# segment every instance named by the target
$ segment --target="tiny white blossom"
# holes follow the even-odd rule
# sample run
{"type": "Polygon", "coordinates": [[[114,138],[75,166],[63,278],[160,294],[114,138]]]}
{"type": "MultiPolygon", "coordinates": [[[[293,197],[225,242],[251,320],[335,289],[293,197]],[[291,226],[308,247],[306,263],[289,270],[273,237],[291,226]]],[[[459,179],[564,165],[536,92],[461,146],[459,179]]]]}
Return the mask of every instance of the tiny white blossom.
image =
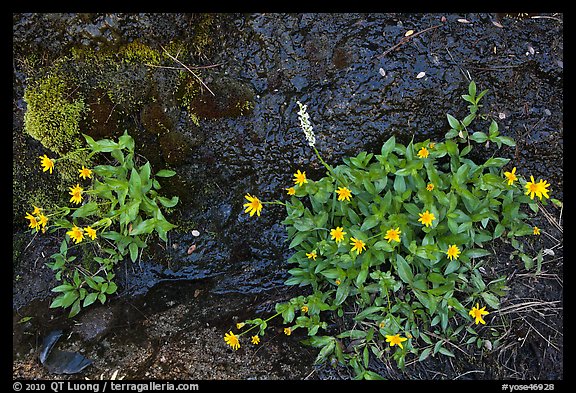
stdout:
{"type": "Polygon", "coordinates": [[[298,106],[299,104],[300,109],[298,112],[301,127],[304,132],[309,145],[309,146],[314,147],[315,143],[315,137],[312,126],[310,122],[310,118],[308,113],[306,112],[307,106],[298,101],[297,102],[298,106]]]}

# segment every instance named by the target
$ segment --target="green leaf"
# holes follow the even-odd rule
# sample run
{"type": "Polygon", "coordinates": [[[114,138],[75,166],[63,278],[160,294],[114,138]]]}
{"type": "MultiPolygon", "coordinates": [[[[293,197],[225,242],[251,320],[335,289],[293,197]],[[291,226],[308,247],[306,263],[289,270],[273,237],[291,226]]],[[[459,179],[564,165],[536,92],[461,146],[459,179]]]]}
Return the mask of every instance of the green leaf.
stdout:
{"type": "Polygon", "coordinates": [[[294,222],[293,227],[299,231],[301,232],[313,230],[316,226],[312,218],[308,217],[302,217],[298,219],[298,220],[294,222]]]}
{"type": "Polygon", "coordinates": [[[75,211],[72,215],[72,217],[78,218],[85,217],[92,215],[98,212],[98,205],[96,202],[92,201],[83,205],[75,211]]]}
{"type": "Polygon", "coordinates": [[[428,275],[428,280],[433,283],[442,284],[446,282],[444,275],[434,272],[430,272],[428,275]]]}
{"type": "Polygon", "coordinates": [[[16,323],[21,324],[25,323],[27,322],[33,318],[34,317],[28,316],[24,317],[23,317],[16,323]]]}
{"type": "Polygon", "coordinates": [[[475,113],[471,113],[465,117],[462,121],[462,123],[465,127],[469,126],[476,117],[476,115],[475,113]]]}
{"type": "Polygon", "coordinates": [[[457,156],[459,155],[458,148],[457,144],[454,141],[448,140],[445,142],[446,150],[450,156],[457,156]]]}
{"type": "Polygon", "coordinates": [[[96,142],[95,143],[98,147],[99,151],[104,152],[111,152],[114,150],[118,149],[119,147],[118,143],[108,139],[103,139],[96,142]]]}
{"type": "Polygon", "coordinates": [[[117,284],[113,283],[115,282],[110,282],[107,289],[106,289],[105,293],[110,295],[113,294],[117,291],[117,284]]]}
{"type": "Polygon", "coordinates": [[[147,234],[151,233],[154,229],[156,224],[159,221],[155,218],[151,218],[141,222],[133,228],[132,229],[129,234],[133,236],[141,234],[147,234]]]}
{"type": "Polygon", "coordinates": [[[374,215],[371,215],[364,221],[360,229],[361,231],[365,231],[374,227],[379,224],[380,221],[378,217],[374,215]]]}
{"type": "Polygon", "coordinates": [[[80,306],[81,300],[79,299],[77,299],[72,306],[70,311],[68,317],[71,318],[75,316],[79,313],[81,309],[81,304],[80,306]]]}
{"type": "Polygon", "coordinates": [[[354,317],[354,320],[359,321],[366,319],[368,316],[379,313],[387,308],[383,307],[377,306],[370,306],[361,311],[361,312],[354,317]]]}
{"type": "Polygon", "coordinates": [[[349,281],[343,281],[338,287],[335,297],[334,305],[338,306],[344,302],[348,296],[350,291],[350,286],[348,282],[349,281]]]}
{"type": "Polygon", "coordinates": [[[449,140],[455,138],[457,135],[458,137],[458,131],[453,129],[450,129],[445,135],[445,139],[449,140]]]}
{"type": "Polygon", "coordinates": [[[132,168],[129,181],[129,192],[132,197],[140,196],[142,193],[141,189],[142,185],[141,179],[140,176],[137,171],[133,168],[132,168]]]}
{"type": "Polygon", "coordinates": [[[460,268],[460,263],[458,260],[454,259],[450,261],[446,267],[444,274],[447,275],[456,271],[460,268]]]}
{"type": "Polygon", "coordinates": [[[391,244],[386,240],[381,240],[377,242],[372,246],[375,250],[381,250],[387,252],[392,252],[393,250],[393,248],[391,244]]]}
{"type": "Polygon", "coordinates": [[[507,164],[510,160],[511,159],[500,158],[496,157],[495,159],[494,157],[489,159],[484,163],[483,167],[502,167],[507,164]]]}
{"type": "Polygon", "coordinates": [[[489,133],[490,137],[497,136],[498,134],[498,125],[493,119],[489,127],[489,133]]]}
{"type": "Polygon", "coordinates": [[[531,270],[534,266],[534,262],[533,258],[524,253],[520,253],[519,255],[524,263],[524,265],[527,270],[531,270]]]}
{"type": "Polygon", "coordinates": [[[423,361],[431,354],[432,350],[432,348],[430,347],[426,348],[421,352],[421,353],[418,359],[419,361],[423,361]]]}
{"type": "Polygon", "coordinates": [[[361,220],[357,213],[351,208],[346,208],[347,213],[348,217],[353,225],[354,225],[358,224],[361,220]]]}
{"type": "Polygon", "coordinates": [[[393,184],[394,190],[398,193],[403,193],[406,189],[406,184],[403,176],[396,176],[394,182],[394,186],[393,184]]]}
{"type": "Polygon", "coordinates": [[[476,103],[478,103],[483,96],[489,92],[489,90],[487,89],[480,92],[476,98],[476,103]]]}
{"type": "Polygon", "coordinates": [[[476,103],[475,98],[474,100],[473,96],[467,94],[465,95],[461,95],[462,98],[466,101],[470,103],[475,105],[476,103]]]}
{"type": "Polygon", "coordinates": [[[478,248],[474,248],[472,249],[468,249],[464,250],[462,254],[470,258],[477,258],[485,256],[492,255],[492,252],[489,251],[484,249],[478,248]]]}
{"type": "Polygon", "coordinates": [[[485,133],[477,131],[478,132],[474,132],[470,137],[470,139],[478,143],[483,143],[487,141],[488,140],[488,136],[485,133]]]}
{"type": "Polygon", "coordinates": [[[386,379],[382,376],[381,375],[369,370],[366,370],[364,373],[364,378],[367,380],[384,380],[386,379]]]}
{"type": "Polygon", "coordinates": [[[484,300],[490,308],[494,309],[498,309],[500,304],[499,300],[496,296],[491,293],[487,292],[482,292],[481,295],[484,300]]]}
{"type": "Polygon", "coordinates": [[[162,169],[155,174],[155,176],[160,177],[171,177],[175,175],[176,173],[175,171],[166,169],[162,169]]]}
{"type": "Polygon", "coordinates": [[[399,254],[397,254],[396,257],[396,268],[399,276],[402,281],[406,283],[411,283],[413,280],[413,274],[411,269],[407,261],[399,254]]]}
{"type": "Polygon", "coordinates": [[[420,208],[414,204],[412,203],[407,203],[403,205],[404,208],[407,212],[416,217],[418,217],[421,212],[420,208]]]}
{"type": "Polygon", "coordinates": [[[138,251],[139,249],[137,244],[133,242],[129,244],[130,257],[132,262],[134,262],[137,260],[138,256],[138,251]]]}
{"type": "Polygon", "coordinates": [[[118,143],[120,148],[122,149],[126,149],[130,151],[133,151],[135,145],[134,140],[126,131],[123,135],[119,137],[118,143]]]}
{"type": "Polygon", "coordinates": [[[461,130],[462,128],[462,127],[459,121],[453,116],[449,114],[445,115],[447,116],[448,122],[451,128],[455,130],[461,130]]]}
{"type": "Polygon", "coordinates": [[[360,271],[356,277],[355,283],[357,287],[361,287],[364,283],[368,275],[368,265],[367,263],[363,263],[363,265],[360,271]]]}
{"type": "Polygon", "coordinates": [[[502,143],[509,146],[516,146],[516,143],[514,139],[506,136],[498,136],[497,139],[498,140],[502,143]]]}
{"type": "Polygon", "coordinates": [[[470,81],[468,89],[468,93],[471,97],[475,97],[476,96],[477,88],[475,83],[472,79],[472,81],[470,81]]]}
{"type": "Polygon", "coordinates": [[[505,230],[505,226],[500,223],[498,223],[495,228],[493,236],[494,239],[501,237],[505,230]]]}
{"type": "Polygon", "coordinates": [[[63,284],[56,287],[51,290],[53,292],[67,292],[75,289],[75,287],[71,285],[67,284],[63,284]]]}
{"type": "Polygon", "coordinates": [[[75,290],[64,293],[62,296],[64,296],[63,297],[61,301],[61,306],[62,308],[66,308],[73,304],[79,297],[79,292],[75,290]]]}
{"type": "Polygon", "coordinates": [[[455,357],[454,353],[449,350],[448,349],[444,347],[440,347],[438,352],[440,352],[440,353],[451,357],[455,357]]]}
{"type": "Polygon", "coordinates": [[[83,307],[86,307],[90,305],[96,301],[97,299],[98,294],[97,292],[93,292],[89,294],[88,294],[84,300],[83,305],[83,307]]]}
{"type": "Polygon", "coordinates": [[[387,142],[382,146],[381,150],[381,154],[384,159],[388,156],[390,152],[392,152],[396,144],[394,135],[387,140],[387,142]]]}

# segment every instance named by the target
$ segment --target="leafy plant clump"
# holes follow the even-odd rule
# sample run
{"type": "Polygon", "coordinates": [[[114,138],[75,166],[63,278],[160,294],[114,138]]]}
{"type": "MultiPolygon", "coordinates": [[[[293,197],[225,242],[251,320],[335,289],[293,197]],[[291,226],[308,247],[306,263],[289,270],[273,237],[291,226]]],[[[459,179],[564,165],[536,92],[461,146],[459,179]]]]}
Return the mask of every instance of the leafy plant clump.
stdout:
{"type": "MultiPolygon", "coordinates": [[[[52,255],[53,262],[46,263],[55,273],[56,279],[62,283],[51,290],[60,294],[51,302],[50,308],[70,308],[69,317],[77,315],[81,310],[99,300],[103,305],[109,296],[117,291],[114,267],[128,255],[134,263],[147,245],[148,237],[155,232],[162,240],[167,241],[167,233],[176,226],[167,221],[162,211],[176,206],[179,197],[166,198],[159,193],[161,186],[156,178],[174,176],[175,172],[171,170],[160,170],[154,176],[149,162],[143,162],[135,153],[133,138],[125,132],[117,141],[106,139],[96,141],[88,135],[84,135],[87,144],[88,160],[98,158],[102,164],[87,168],[76,161],[78,182],[69,188],[71,206],[56,207],[50,210],[33,205],[34,210],[26,215],[31,231],[64,235],[58,252],[52,255]]],[[[45,155],[40,157],[42,167],[51,174],[59,161],[67,160],[77,155],[66,155],[54,160],[45,155]]]]}
{"type": "MultiPolygon", "coordinates": [[[[423,360],[432,355],[455,356],[453,349],[457,346],[475,345],[481,348],[485,339],[477,326],[486,324],[485,317],[499,308],[500,300],[507,290],[506,277],[487,277],[486,270],[493,258],[492,243],[502,237],[518,245],[517,237],[539,234],[539,230],[526,222],[529,217],[524,206],[538,213],[538,203],[547,204],[550,183],[524,179],[513,169],[506,171],[509,159],[494,156],[479,165],[468,157],[475,143],[515,146],[514,139],[499,135],[497,122],[491,121],[486,133],[468,129],[478,116],[479,102],[486,90],[477,95],[475,82],[471,82],[465,99],[469,104],[470,114],[460,121],[448,114],[450,128],[443,141],[412,141],[406,146],[397,142],[394,135],[384,143],[379,154],[363,152],[345,159],[343,164],[333,167],[325,163],[314,145],[315,139],[305,105],[300,104],[300,121],[309,144],[327,169],[326,176],[317,180],[307,179],[305,172],[296,171],[293,187],[288,188],[289,201],[262,202],[255,196],[247,194],[246,213],[261,215],[263,204],[284,204],[287,215],[283,223],[287,229],[289,248],[294,252],[288,261],[292,266],[286,284],[309,288],[310,293],[276,305],[276,314],[265,320],[258,318],[242,322],[237,328],[249,327],[237,335],[230,331],[224,340],[235,349],[240,348],[240,337],[256,328],[255,336],[263,336],[270,320],[282,315],[286,334],[305,328],[308,337],[304,342],[320,350],[316,361],[351,366],[358,378],[382,378],[369,369],[370,358],[394,360],[401,370],[409,359],[423,360]],[[329,326],[326,316],[336,322],[329,326]]],[[[498,332],[493,330],[489,338],[493,347],[498,345],[498,332]]]]}

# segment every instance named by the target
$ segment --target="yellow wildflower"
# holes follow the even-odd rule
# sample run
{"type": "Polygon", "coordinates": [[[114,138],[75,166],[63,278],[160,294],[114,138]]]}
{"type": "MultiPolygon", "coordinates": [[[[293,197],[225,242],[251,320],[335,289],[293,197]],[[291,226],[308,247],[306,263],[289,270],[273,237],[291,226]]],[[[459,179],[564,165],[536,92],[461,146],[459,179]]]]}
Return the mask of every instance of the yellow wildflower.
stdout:
{"type": "Polygon", "coordinates": [[[286,327],[285,329],[284,327],[284,333],[289,336],[290,334],[291,336],[292,331],[290,327],[286,327]]]}
{"type": "Polygon", "coordinates": [[[407,340],[407,338],[402,337],[398,334],[395,335],[385,335],[386,341],[386,342],[390,343],[390,347],[394,347],[392,346],[397,345],[402,349],[403,349],[402,341],[403,342],[407,340]]]}
{"type": "Polygon", "coordinates": [[[87,236],[91,238],[93,240],[95,240],[97,235],[95,230],[89,226],[87,227],[85,227],[84,230],[86,232],[87,236]]]}
{"type": "Polygon", "coordinates": [[[534,226],[533,229],[533,234],[536,235],[540,235],[540,228],[539,228],[536,226],[534,226]]]}
{"type": "Polygon", "coordinates": [[[39,157],[41,160],[41,166],[43,167],[43,171],[49,171],[51,175],[54,167],[54,163],[50,158],[49,159],[45,153],[43,156],[39,156],[39,157]]]}
{"type": "Polygon", "coordinates": [[[338,243],[344,239],[344,235],[347,233],[343,231],[343,227],[336,227],[336,228],[331,230],[330,232],[331,238],[332,239],[336,241],[336,243],[338,243]]]}
{"type": "Polygon", "coordinates": [[[243,322],[239,322],[241,323],[237,323],[236,326],[238,330],[242,329],[245,325],[245,323],[243,322]]]}
{"type": "Polygon", "coordinates": [[[307,183],[306,175],[305,172],[301,172],[300,170],[297,170],[297,173],[294,174],[294,183],[298,185],[298,186],[302,186],[305,183],[307,183]]]}
{"type": "Polygon", "coordinates": [[[348,188],[344,187],[339,187],[336,191],[336,192],[338,195],[338,200],[341,201],[343,200],[350,201],[351,193],[351,192],[348,188]]]}
{"type": "Polygon", "coordinates": [[[316,251],[314,250],[310,253],[306,253],[306,256],[310,259],[316,260],[317,256],[316,251]]]}
{"type": "Polygon", "coordinates": [[[258,335],[255,335],[251,337],[251,343],[255,345],[257,345],[260,341],[260,339],[258,335]]]}
{"type": "Polygon", "coordinates": [[[301,307],[301,312],[304,313],[308,312],[309,308],[308,310],[308,306],[304,305],[301,307]]]}
{"type": "Polygon", "coordinates": [[[446,253],[449,259],[451,260],[454,259],[452,258],[457,259],[461,252],[458,247],[455,244],[450,246],[449,247],[446,253]]]}
{"type": "Polygon", "coordinates": [[[417,154],[418,157],[421,158],[427,158],[429,155],[429,151],[426,147],[422,147],[417,154]]]}
{"type": "Polygon", "coordinates": [[[540,195],[539,194],[540,199],[542,199],[542,195],[543,196],[548,199],[549,197],[548,192],[549,192],[548,188],[550,185],[547,181],[543,180],[540,180],[537,184],[538,189],[537,194],[537,196],[539,191],[540,195]]]}
{"type": "Polygon", "coordinates": [[[44,215],[41,212],[38,217],[39,223],[42,227],[43,228],[45,228],[48,222],[48,218],[44,215]]]}
{"type": "Polygon", "coordinates": [[[76,204],[79,204],[82,200],[82,198],[83,188],[78,185],[80,184],[78,184],[74,187],[69,187],[70,192],[69,193],[72,197],[71,196],[70,202],[72,202],[76,204]]]}
{"type": "Polygon", "coordinates": [[[225,342],[235,350],[238,350],[240,347],[240,345],[238,337],[231,331],[230,332],[225,334],[224,338],[225,342]]]}
{"type": "Polygon", "coordinates": [[[429,191],[433,191],[435,186],[433,185],[435,184],[429,183],[426,187],[427,190],[429,191]]]}
{"type": "Polygon", "coordinates": [[[400,242],[400,237],[398,236],[402,233],[401,232],[398,226],[396,229],[389,229],[384,237],[384,239],[388,240],[388,242],[391,242],[393,240],[397,242],[400,242]]]}
{"type": "Polygon", "coordinates": [[[485,324],[485,322],[483,319],[483,315],[485,315],[489,314],[489,312],[485,311],[485,307],[484,307],[480,309],[478,303],[476,303],[476,306],[471,309],[469,313],[469,315],[470,315],[475,318],[475,322],[476,324],[480,323],[485,324]]]}
{"type": "Polygon", "coordinates": [[[366,249],[365,244],[362,240],[351,237],[350,239],[351,241],[350,245],[353,245],[351,251],[356,251],[357,255],[359,254],[366,249]]]}
{"type": "Polygon", "coordinates": [[[287,190],[287,194],[290,195],[295,195],[295,191],[296,192],[294,188],[295,187],[290,187],[285,190],[287,190]]]}
{"type": "Polygon", "coordinates": [[[433,213],[431,213],[427,210],[423,213],[419,213],[420,218],[417,220],[419,221],[424,225],[428,227],[432,225],[432,221],[436,219],[433,213]]]}
{"type": "Polygon", "coordinates": [[[246,213],[250,213],[250,217],[251,217],[256,213],[258,217],[263,207],[263,206],[260,200],[256,197],[246,193],[245,198],[250,202],[244,204],[244,207],[246,207],[245,211],[246,213]]]}
{"type": "Polygon", "coordinates": [[[25,218],[29,220],[29,227],[38,230],[40,225],[36,218],[29,213],[26,213],[26,214],[25,218]]]}
{"type": "Polygon", "coordinates": [[[549,192],[548,188],[550,185],[546,180],[540,180],[537,184],[532,176],[530,176],[531,181],[526,183],[525,187],[526,189],[525,195],[530,194],[530,198],[534,200],[534,194],[542,200],[542,197],[549,198],[548,192],[549,192]]]}
{"type": "Polygon", "coordinates": [[[517,181],[517,177],[515,173],[516,171],[516,167],[514,167],[511,172],[504,172],[504,176],[505,176],[508,182],[507,184],[509,185],[513,185],[514,181],[517,181]]]}
{"type": "Polygon", "coordinates": [[[80,243],[83,239],[83,230],[75,225],[74,225],[72,229],[70,231],[66,232],[67,236],[68,234],[72,240],[74,240],[76,244],[80,243]]]}
{"type": "Polygon", "coordinates": [[[31,214],[35,216],[37,216],[41,214],[43,209],[38,207],[34,205],[32,205],[34,208],[33,212],[31,214]]]}
{"type": "Polygon", "coordinates": [[[92,174],[92,170],[89,169],[84,167],[84,165],[83,164],[82,169],[79,170],[80,174],[79,176],[85,179],[87,178],[91,178],[92,174]]]}

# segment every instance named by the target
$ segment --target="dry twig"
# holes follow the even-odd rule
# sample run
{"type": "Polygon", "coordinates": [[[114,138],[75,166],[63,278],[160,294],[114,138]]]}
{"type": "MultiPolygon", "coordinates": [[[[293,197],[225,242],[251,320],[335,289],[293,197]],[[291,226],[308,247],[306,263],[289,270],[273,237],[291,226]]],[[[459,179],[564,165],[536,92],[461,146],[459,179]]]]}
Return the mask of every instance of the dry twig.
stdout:
{"type": "Polygon", "coordinates": [[[215,96],[214,92],[210,89],[194,71],[189,67],[172,55],[162,46],[161,47],[163,50],[168,56],[179,64],[185,69],[193,75],[210,93],[215,96]]]}
{"type": "Polygon", "coordinates": [[[402,37],[400,41],[395,45],[388,49],[383,53],[382,54],[377,56],[378,60],[382,58],[392,51],[397,49],[398,48],[402,45],[406,43],[411,39],[430,30],[443,26],[443,24],[439,24],[439,25],[432,26],[430,27],[415,33],[409,36],[402,37]]]}

